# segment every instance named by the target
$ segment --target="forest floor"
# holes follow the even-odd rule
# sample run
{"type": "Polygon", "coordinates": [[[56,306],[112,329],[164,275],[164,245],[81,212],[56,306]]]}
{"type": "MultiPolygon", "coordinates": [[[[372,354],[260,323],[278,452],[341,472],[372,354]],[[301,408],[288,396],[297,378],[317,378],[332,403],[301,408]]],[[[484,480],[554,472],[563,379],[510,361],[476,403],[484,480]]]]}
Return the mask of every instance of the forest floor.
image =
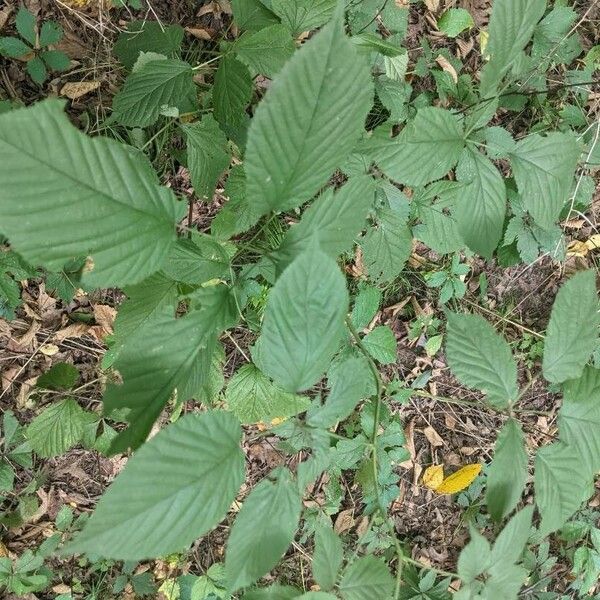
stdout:
{"type": "MultiPolygon", "coordinates": [[[[368,328],[385,323],[393,329],[398,343],[398,362],[385,368],[385,378],[404,380],[416,390],[409,400],[390,403],[389,409],[403,421],[410,457],[401,467],[400,493],[391,508],[397,531],[411,549],[413,558],[442,570],[452,570],[469,534],[464,518],[481,500],[476,488],[458,498],[439,495],[421,484],[422,471],[434,461],[450,468],[474,462],[489,462],[503,417],[474,402],[478,393],[464,389],[450,374],[442,352],[428,357],[422,335],[414,335],[417,320],[434,327],[443,310],[419,274],[433,270],[442,260],[424,246],[418,244],[401,279],[385,291],[384,305],[368,328]]],[[[35,388],[38,377],[59,361],[72,363],[81,375],[73,395],[83,408],[100,413],[107,376],[100,366],[122,294],[112,289],[88,295],[81,290],[69,304],[48,293],[43,282],[33,279],[23,282],[23,305],[12,322],[0,318],[0,414],[12,409],[21,424],[28,424],[45,404],[56,398],[58,393],[35,388]]],[[[30,104],[49,95],[64,96],[66,82],[91,84],[89,92],[70,101],[68,111],[73,121],[90,134],[97,133],[123,77],[110,51],[116,37],[134,17],[154,19],[185,26],[189,40],[210,44],[231,28],[231,13],[228,1],[154,0],[144,12],[113,8],[109,0],[23,0],[26,7],[40,18],[58,20],[66,34],[58,46],[72,61],[70,70],[50,79],[45,86],[34,85],[15,61],[0,61],[0,87],[3,97],[30,104]]],[[[567,274],[584,266],[598,269],[598,254],[577,252],[577,243],[597,234],[600,221],[600,191],[597,186],[590,210],[584,217],[562,224],[573,249],[562,264],[545,255],[532,264],[501,269],[493,262],[470,258],[464,303],[499,327],[520,359],[520,384],[527,386],[520,416],[531,449],[556,435],[557,398],[539,383],[542,340],[554,295],[567,274]]],[[[27,522],[16,528],[0,531],[0,555],[16,556],[36,547],[55,530],[55,519],[64,504],[79,512],[90,511],[126,462],[124,455],[108,458],[95,451],[76,448],[61,457],[44,460],[36,457],[32,469],[19,469],[14,491],[6,497],[2,510],[13,508],[25,492],[35,499],[27,522]]],[[[433,48],[447,47],[463,60],[465,72],[479,67],[477,30],[487,24],[490,6],[488,0],[428,0],[411,6],[406,44],[412,61],[418,56],[424,36],[433,48]],[[452,5],[467,8],[476,22],[472,32],[452,41],[437,31],[436,16],[452,5]]],[[[135,598],[131,587],[116,595],[110,589],[120,566],[110,562],[84,564],[68,558],[53,559],[63,578],[51,591],[21,597],[47,599],[79,588],[89,598],[135,598]]],[[[202,573],[223,554],[227,525],[222,525],[194,546],[187,556],[144,563],[135,572],[151,572],[157,584],[183,573],[202,573]]],[[[246,426],[247,490],[276,465],[289,461],[269,436],[258,436],[256,426],[246,426]]],[[[337,532],[359,533],[365,526],[355,485],[347,481],[340,510],[333,518],[337,532]]],[[[241,328],[223,341],[226,348],[226,375],[234,372],[253,338],[241,328]]],[[[310,552],[299,541],[293,545],[276,574],[303,578],[310,552]]],[[[203,232],[223,200],[223,189],[219,186],[212,204],[195,203],[191,224],[203,232]]],[[[590,11],[578,28],[587,48],[599,42],[600,6],[590,11]]],[[[190,197],[193,192],[187,171],[181,167],[175,174],[163,168],[163,183],[190,197]]],[[[0,7],[0,36],[14,32],[14,18],[19,2],[7,0],[0,7]]],[[[558,561],[554,578],[568,588],[570,564],[558,561]]],[[[590,120],[600,116],[600,87],[589,101],[590,120]]],[[[325,476],[312,491],[312,501],[325,504],[325,476]]],[[[346,269],[360,278],[359,255],[346,269]]],[[[592,510],[600,506],[600,488],[588,505],[592,510]]],[[[511,128],[526,127],[518,118],[511,117],[511,128]]],[[[590,2],[580,2],[577,10],[582,14],[590,2]]],[[[298,582],[309,590],[311,580],[298,582]]],[[[155,159],[160,170],[160,154],[155,159]]]]}

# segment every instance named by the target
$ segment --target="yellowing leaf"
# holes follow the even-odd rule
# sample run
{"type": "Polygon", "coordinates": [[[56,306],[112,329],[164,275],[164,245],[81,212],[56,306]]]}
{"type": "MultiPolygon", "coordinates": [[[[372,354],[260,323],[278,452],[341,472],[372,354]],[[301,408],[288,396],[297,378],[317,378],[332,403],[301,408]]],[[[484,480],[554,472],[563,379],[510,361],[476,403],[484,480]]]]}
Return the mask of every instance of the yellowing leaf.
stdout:
{"type": "Polygon", "coordinates": [[[586,247],[590,250],[594,250],[600,248],[600,234],[593,234],[585,243],[586,247]]]}
{"type": "Polygon", "coordinates": [[[476,463],[476,464],[467,465],[443,480],[439,486],[435,489],[436,493],[443,494],[454,494],[466,488],[471,484],[481,471],[481,464],[476,463]]]}
{"type": "Polygon", "coordinates": [[[425,470],[422,480],[424,485],[429,488],[435,490],[442,484],[444,477],[443,469],[443,465],[432,465],[425,470]]]}

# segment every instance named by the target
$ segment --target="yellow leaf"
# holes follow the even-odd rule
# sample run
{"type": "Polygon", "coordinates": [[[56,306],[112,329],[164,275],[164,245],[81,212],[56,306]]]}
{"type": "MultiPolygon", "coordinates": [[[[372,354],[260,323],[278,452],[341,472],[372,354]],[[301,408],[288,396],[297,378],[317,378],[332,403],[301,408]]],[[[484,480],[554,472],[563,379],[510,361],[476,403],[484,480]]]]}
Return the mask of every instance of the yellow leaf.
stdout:
{"type": "Polygon", "coordinates": [[[432,465],[425,470],[422,480],[424,485],[429,488],[435,490],[442,484],[444,477],[443,469],[443,465],[432,465]]]}
{"type": "Polygon", "coordinates": [[[435,488],[435,491],[440,494],[453,494],[467,488],[474,480],[480,472],[482,467],[480,463],[467,465],[443,480],[439,486],[435,488]]]}
{"type": "Polygon", "coordinates": [[[585,243],[586,247],[590,250],[594,250],[600,248],[600,234],[593,234],[585,243]]]}

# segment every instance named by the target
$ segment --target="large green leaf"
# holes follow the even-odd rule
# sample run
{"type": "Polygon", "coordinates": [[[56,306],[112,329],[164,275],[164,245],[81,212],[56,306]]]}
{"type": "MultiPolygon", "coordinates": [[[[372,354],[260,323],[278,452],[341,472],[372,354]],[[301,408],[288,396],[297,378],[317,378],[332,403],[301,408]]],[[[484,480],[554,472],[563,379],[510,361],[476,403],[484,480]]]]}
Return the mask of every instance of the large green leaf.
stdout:
{"type": "Polygon", "coordinates": [[[295,415],[307,409],[310,403],[307,398],[286,392],[274,384],[256,367],[252,364],[246,364],[240,368],[228,383],[225,395],[229,408],[238,418],[243,423],[254,423],[262,421],[268,423],[276,418],[283,418],[295,415]]]}
{"type": "Polygon", "coordinates": [[[320,26],[327,22],[332,16],[338,0],[272,0],[272,9],[281,19],[282,23],[288,27],[295,36],[320,26]]]}
{"type": "Polygon", "coordinates": [[[287,210],[299,205],[313,196],[326,182],[335,168],[339,167],[352,150],[363,130],[365,117],[372,103],[372,83],[368,68],[342,30],[342,12],[336,18],[302,47],[287,63],[273,82],[263,100],[259,105],[250,126],[246,155],[247,190],[249,199],[261,214],[274,210],[287,210]]]}
{"type": "Polygon", "coordinates": [[[547,380],[555,383],[579,377],[596,346],[598,335],[598,302],[594,270],[587,270],[574,276],[562,286],[557,295],[553,306],[544,344],[543,369],[544,376],[547,380]]]}
{"type": "Polygon", "coordinates": [[[111,453],[124,452],[130,447],[135,448],[144,442],[164,406],[176,389],[178,400],[185,400],[198,390],[208,375],[214,347],[215,323],[202,311],[197,311],[177,320],[167,308],[146,323],[144,329],[128,340],[121,350],[115,365],[123,379],[123,384],[109,384],[103,399],[105,412],[109,414],[113,409],[128,408],[127,419],[131,425],[114,439],[111,446],[111,453]]]}
{"type": "Polygon", "coordinates": [[[178,25],[169,25],[165,26],[156,21],[145,20],[143,21],[131,21],[127,26],[127,30],[121,33],[113,48],[114,55],[128,68],[132,68],[138,59],[140,52],[152,52],[161,54],[171,57],[178,51],[184,36],[184,29],[178,25]]]}
{"type": "Polygon", "coordinates": [[[245,109],[252,97],[253,83],[248,68],[231,54],[222,58],[214,78],[214,86],[212,91],[214,108],[214,116],[217,121],[230,127],[240,125],[245,117],[245,109]]]}
{"type": "Polygon", "coordinates": [[[565,383],[563,403],[559,415],[559,427],[561,439],[578,451],[583,466],[592,474],[600,470],[600,371],[587,366],[579,379],[571,380],[565,383]]]}
{"type": "Polygon", "coordinates": [[[396,362],[397,356],[397,343],[395,335],[389,326],[385,325],[376,327],[363,338],[362,343],[364,347],[375,360],[382,364],[392,364],[396,362]]]}
{"type": "Polygon", "coordinates": [[[414,119],[408,123],[398,136],[390,140],[383,140],[376,152],[376,161],[385,174],[394,180],[412,186],[419,186],[441,178],[457,164],[464,146],[464,136],[459,118],[447,110],[435,107],[421,108],[414,119]]]}
{"type": "Polygon", "coordinates": [[[371,374],[368,363],[362,358],[350,358],[338,365],[329,378],[330,391],[323,405],[309,412],[306,422],[313,427],[328,428],[334,426],[337,422],[347,418],[357,405],[367,394],[367,388],[371,374]]]}
{"type": "Polygon", "coordinates": [[[490,59],[483,69],[481,79],[481,95],[485,97],[495,94],[499,83],[530,40],[536,25],[544,14],[546,7],[546,0],[494,0],[489,27],[489,40],[486,51],[490,59]]]}
{"type": "Polygon", "coordinates": [[[142,157],[117,142],[103,138],[90,139],[73,127],[63,111],[63,103],[56,100],[46,100],[30,108],[12,111],[0,117],[0,231],[9,238],[14,248],[30,263],[44,266],[51,270],[59,270],[73,257],[91,256],[81,280],[88,286],[107,287],[139,282],[159,269],[175,240],[175,224],[181,214],[171,191],[159,186],[149,166],[142,157]]]}
{"type": "Polygon", "coordinates": [[[217,524],[225,515],[244,479],[244,455],[240,448],[241,430],[235,418],[224,412],[210,412],[201,414],[188,414],[160,432],[136,452],[100,500],[94,513],[81,532],[65,550],[71,553],[88,553],[116,559],[137,561],[143,559],[162,556],[182,550],[217,524]]]}
{"type": "Polygon", "coordinates": [[[496,540],[493,546],[491,554],[491,571],[495,564],[500,563],[516,563],[520,559],[531,532],[531,526],[533,514],[533,506],[529,505],[524,508],[515,514],[501,531],[496,540]]]}
{"type": "Polygon", "coordinates": [[[388,568],[384,562],[372,555],[367,555],[354,560],[346,570],[339,586],[339,590],[344,600],[372,600],[376,598],[391,598],[394,582],[388,568]]]}
{"type": "Polygon", "coordinates": [[[364,264],[370,279],[383,282],[392,280],[401,272],[412,251],[412,235],[407,225],[405,216],[391,209],[380,209],[377,213],[376,224],[368,229],[360,241],[363,252],[364,264]]]}
{"type": "Polygon", "coordinates": [[[229,590],[234,591],[253,583],[273,568],[292,542],[297,528],[301,510],[301,497],[288,469],[280,469],[275,482],[265,478],[255,487],[244,502],[233,526],[227,544],[225,566],[229,590]]]}
{"type": "Polygon", "coordinates": [[[506,188],[501,174],[491,161],[476,149],[468,148],[464,151],[456,171],[457,180],[466,184],[460,199],[456,204],[453,215],[458,222],[458,227],[465,244],[472,250],[487,258],[491,257],[502,236],[506,211],[506,188]]]}
{"type": "Polygon", "coordinates": [[[349,249],[354,239],[364,227],[367,214],[374,202],[375,184],[373,178],[364,176],[351,178],[335,195],[330,188],[324,193],[305,211],[300,222],[288,231],[281,245],[274,254],[273,258],[277,263],[279,269],[285,268],[297,256],[316,242],[322,251],[333,258],[349,249]]]}
{"type": "Polygon", "coordinates": [[[520,424],[515,419],[509,419],[499,433],[496,443],[494,456],[488,471],[486,490],[486,501],[489,513],[496,521],[500,521],[510,513],[516,506],[523,492],[528,473],[527,468],[528,457],[525,447],[525,441],[520,424]]]}
{"type": "Polygon", "coordinates": [[[187,152],[188,166],[193,186],[196,193],[200,198],[211,200],[217,181],[230,162],[227,139],[212,115],[207,115],[199,122],[183,127],[187,142],[187,152]]]}
{"type": "Polygon", "coordinates": [[[288,391],[301,391],[307,389],[319,380],[339,346],[344,329],[344,318],[348,310],[348,294],[344,278],[334,260],[319,250],[313,247],[295,259],[278,280],[269,295],[261,333],[257,346],[259,368],[288,391]]]}
{"type": "Polygon", "coordinates": [[[41,456],[46,457],[56,456],[65,452],[80,441],[83,435],[85,426],[89,421],[86,414],[76,401],[69,397],[48,407],[33,420],[27,429],[26,434],[33,450],[41,456]]]}
{"type": "Polygon", "coordinates": [[[188,63],[177,60],[163,59],[149,60],[128,76],[123,87],[113,99],[113,118],[121,124],[133,127],[146,127],[155,123],[158,119],[160,114],[166,110],[175,107],[182,112],[194,104],[196,92],[192,77],[193,73],[191,67],[188,63]]]}
{"type": "Polygon", "coordinates": [[[555,224],[565,203],[569,197],[575,171],[582,149],[579,143],[572,134],[555,132],[544,136],[533,134],[518,142],[515,150],[510,153],[511,166],[524,206],[539,226],[546,229],[555,224]]]}
{"type": "Polygon", "coordinates": [[[577,511],[591,487],[592,478],[587,469],[582,468],[582,460],[577,449],[562,442],[555,442],[538,450],[535,462],[535,500],[542,518],[539,530],[540,536],[544,536],[558,529],[577,511]]]}
{"type": "Polygon", "coordinates": [[[295,44],[287,28],[282,25],[273,25],[256,32],[246,32],[235,42],[234,49],[239,60],[243,62],[253,71],[272,78],[278,72],[295,51],[295,44]]]}
{"type": "Polygon", "coordinates": [[[340,538],[334,530],[329,526],[320,526],[315,533],[315,549],[313,557],[312,568],[314,578],[323,590],[330,590],[335,584],[344,556],[342,543],[340,538]]]}
{"type": "Polygon", "coordinates": [[[279,23],[277,16],[260,0],[231,0],[231,4],[233,12],[234,19],[238,27],[245,29],[256,31],[268,26],[279,23]]]}
{"type": "Polygon", "coordinates": [[[518,393],[517,378],[517,368],[508,344],[483,317],[477,315],[461,314],[449,312],[447,316],[448,321],[446,353],[448,364],[453,374],[465,385],[483,391],[487,396],[487,401],[495,407],[505,407],[517,398],[518,393]]]}

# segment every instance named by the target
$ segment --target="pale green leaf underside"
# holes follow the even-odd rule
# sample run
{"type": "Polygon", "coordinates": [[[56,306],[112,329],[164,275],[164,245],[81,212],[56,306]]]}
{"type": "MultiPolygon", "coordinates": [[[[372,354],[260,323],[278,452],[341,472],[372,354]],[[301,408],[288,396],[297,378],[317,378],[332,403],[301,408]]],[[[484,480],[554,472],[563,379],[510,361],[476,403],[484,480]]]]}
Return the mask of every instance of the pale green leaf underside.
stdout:
{"type": "Polygon", "coordinates": [[[162,556],[182,550],[213,527],[223,518],[244,479],[244,456],[240,448],[241,430],[235,418],[222,411],[200,414],[188,414],[166,428],[139,449],[100,500],[95,511],[83,530],[66,549],[71,553],[88,553],[121,560],[138,560],[162,556]]]}
{"type": "Polygon", "coordinates": [[[305,391],[319,380],[339,346],[344,327],[344,318],[348,310],[348,295],[345,280],[335,261],[319,250],[313,247],[295,259],[278,280],[270,293],[263,322],[262,332],[258,342],[258,366],[286,390],[293,391],[305,391]]]}
{"type": "Polygon", "coordinates": [[[335,584],[344,556],[342,543],[340,538],[331,526],[320,526],[315,533],[315,548],[312,565],[313,574],[315,579],[323,590],[330,590],[335,584]]]}
{"type": "Polygon", "coordinates": [[[415,117],[402,131],[398,136],[383,144],[378,150],[376,161],[382,170],[393,180],[412,186],[424,185],[445,175],[455,166],[461,155],[464,145],[464,138],[459,119],[448,111],[440,108],[430,107],[420,109],[415,117]]]}
{"type": "Polygon", "coordinates": [[[340,21],[335,19],[305,44],[287,63],[271,85],[265,97],[258,107],[250,126],[246,154],[247,191],[249,200],[261,214],[274,210],[288,210],[310,199],[325,183],[335,168],[339,167],[352,150],[364,127],[364,120],[372,102],[372,81],[367,67],[353,45],[343,33],[340,21]]]}
{"type": "Polygon", "coordinates": [[[517,368],[508,344],[485,319],[478,315],[459,314],[449,312],[448,317],[448,327],[446,353],[449,366],[453,374],[465,385],[483,391],[487,396],[488,403],[498,407],[504,407],[516,399],[518,393],[517,380],[517,368]]]}
{"type": "Polygon", "coordinates": [[[557,295],[553,306],[544,344],[543,369],[544,377],[549,381],[557,383],[580,376],[594,349],[598,338],[598,301],[594,270],[587,270],[574,276],[562,286],[557,295]]]}
{"type": "Polygon", "coordinates": [[[71,125],[63,110],[64,103],[55,100],[46,100],[30,108],[9,112],[0,117],[0,229],[10,240],[12,245],[28,262],[58,271],[73,257],[92,256],[93,270],[84,273],[82,280],[88,286],[106,287],[136,283],[159,269],[175,240],[175,224],[181,212],[171,191],[158,185],[144,159],[117,142],[104,138],[88,138],[71,125]]]}

